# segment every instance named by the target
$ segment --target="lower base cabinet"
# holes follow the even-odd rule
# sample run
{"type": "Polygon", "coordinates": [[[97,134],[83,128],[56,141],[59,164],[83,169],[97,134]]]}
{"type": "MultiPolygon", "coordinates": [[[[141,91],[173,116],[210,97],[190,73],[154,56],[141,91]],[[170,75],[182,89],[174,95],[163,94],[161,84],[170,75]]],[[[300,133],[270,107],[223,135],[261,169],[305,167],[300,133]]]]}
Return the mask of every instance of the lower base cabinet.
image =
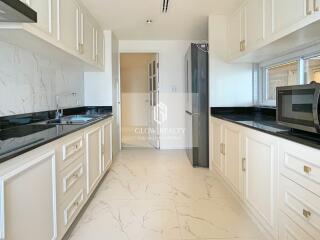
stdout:
{"type": "Polygon", "coordinates": [[[86,157],[87,177],[86,181],[87,183],[87,194],[90,195],[96,186],[100,179],[102,174],[102,128],[103,127],[99,126],[91,129],[87,132],[85,133],[86,145],[86,157]]]}
{"type": "Polygon", "coordinates": [[[92,193],[96,189],[104,174],[110,168],[112,161],[112,119],[108,119],[97,123],[88,128],[69,135],[56,141],[22,155],[1,165],[0,170],[0,239],[11,240],[51,240],[62,239],[74,221],[92,193]]]}
{"type": "Polygon", "coordinates": [[[250,212],[264,228],[270,236],[277,238],[277,192],[278,170],[277,166],[278,156],[277,158],[278,150],[276,140],[273,136],[249,129],[245,127],[218,119],[212,118],[211,124],[212,134],[216,135],[211,136],[212,142],[212,163],[213,167],[223,178],[232,191],[238,196],[250,212]]]}
{"type": "Polygon", "coordinates": [[[279,216],[279,240],[316,240],[316,239],[312,237],[306,232],[301,228],[287,216],[283,213],[281,212],[279,216]]]}
{"type": "Polygon", "coordinates": [[[1,205],[0,216],[1,222],[0,239],[13,240],[43,240],[45,239],[52,240],[57,238],[56,213],[56,183],[55,154],[54,150],[49,150],[49,153],[39,156],[35,151],[35,155],[30,157],[26,163],[14,170],[0,177],[1,186],[0,201],[1,205]]]}
{"type": "Polygon", "coordinates": [[[243,193],[240,197],[242,202],[246,208],[254,217],[268,235],[269,239],[280,240],[320,240],[320,170],[320,150],[312,148],[252,129],[225,121],[220,119],[212,118],[211,121],[211,159],[211,167],[219,173],[233,192],[235,192],[235,184],[239,183],[240,189],[243,188],[243,193]],[[238,164],[238,157],[242,157],[239,171],[235,174],[238,164]],[[241,142],[240,154],[238,150],[238,142],[241,142]],[[240,178],[233,178],[238,175],[239,173],[240,178]],[[232,162],[234,166],[230,166],[232,162]]]}
{"type": "Polygon", "coordinates": [[[277,215],[278,169],[277,165],[278,157],[277,140],[273,136],[249,129],[243,129],[243,162],[244,184],[244,201],[251,211],[268,232],[270,234],[276,239],[277,234],[277,215]]]}

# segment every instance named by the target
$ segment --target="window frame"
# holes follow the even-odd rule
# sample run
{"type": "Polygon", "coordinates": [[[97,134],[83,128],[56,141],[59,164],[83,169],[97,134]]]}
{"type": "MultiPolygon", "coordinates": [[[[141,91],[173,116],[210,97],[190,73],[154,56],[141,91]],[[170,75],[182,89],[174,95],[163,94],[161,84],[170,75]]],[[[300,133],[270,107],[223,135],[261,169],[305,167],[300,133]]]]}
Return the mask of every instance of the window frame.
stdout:
{"type": "Polygon", "coordinates": [[[299,79],[298,77],[297,85],[307,84],[307,78],[305,75],[305,61],[313,57],[320,56],[320,43],[311,47],[304,49],[299,50],[281,57],[276,58],[260,63],[258,68],[259,70],[258,77],[259,75],[258,83],[258,87],[256,91],[258,91],[258,105],[263,106],[272,107],[276,107],[276,100],[268,100],[267,97],[268,96],[267,92],[268,86],[267,88],[268,81],[267,76],[267,72],[269,68],[287,64],[291,62],[298,61],[298,73],[299,79]]]}

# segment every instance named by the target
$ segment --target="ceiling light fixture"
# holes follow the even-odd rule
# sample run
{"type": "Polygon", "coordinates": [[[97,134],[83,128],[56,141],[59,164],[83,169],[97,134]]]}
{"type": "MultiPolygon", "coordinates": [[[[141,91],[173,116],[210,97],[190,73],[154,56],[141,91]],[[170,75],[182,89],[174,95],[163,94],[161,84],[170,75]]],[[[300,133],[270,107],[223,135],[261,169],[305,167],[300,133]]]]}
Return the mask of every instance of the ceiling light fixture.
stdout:
{"type": "Polygon", "coordinates": [[[151,19],[147,19],[146,22],[146,23],[151,24],[153,21],[151,19]]]}

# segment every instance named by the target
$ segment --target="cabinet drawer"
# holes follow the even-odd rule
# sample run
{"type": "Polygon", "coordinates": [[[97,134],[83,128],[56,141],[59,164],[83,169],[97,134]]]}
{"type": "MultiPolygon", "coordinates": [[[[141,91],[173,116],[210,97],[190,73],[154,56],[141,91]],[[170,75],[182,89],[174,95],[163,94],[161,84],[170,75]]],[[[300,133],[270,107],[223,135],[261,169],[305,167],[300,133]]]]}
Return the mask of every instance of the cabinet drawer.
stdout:
{"type": "Polygon", "coordinates": [[[67,161],[70,158],[75,155],[79,152],[83,150],[83,137],[81,136],[75,139],[70,142],[67,143],[62,146],[62,159],[63,161],[67,161]]]}
{"type": "Polygon", "coordinates": [[[73,196],[72,196],[62,204],[60,206],[58,212],[58,233],[59,239],[62,238],[80,211],[85,201],[84,188],[81,188],[81,189],[75,192],[73,196]]]}
{"type": "Polygon", "coordinates": [[[320,151],[306,147],[302,145],[285,141],[282,141],[280,147],[280,173],[285,176],[306,188],[307,189],[320,196],[320,151]]]}
{"type": "Polygon", "coordinates": [[[316,195],[305,189],[299,185],[288,179],[282,176],[280,179],[280,206],[281,210],[285,213],[295,222],[306,232],[316,239],[320,239],[320,198],[316,195]]]}
{"type": "Polygon", "coordinates": [[[312,237],[301,228],[295,223],[286,215],[284,213],[280,212],[279,221],[279,240],[316,240],[316,239],[312,237]]]}
{"type": "Polygon", "coordinates": [[[83,189],[82,189],[67,206],[64,210],[63,213],[64,225],[67,226],[70,224],[75,217],[77,213],[81,207],[84,200],[84,193],[83,189]]]}
{"type": "Polygon", "coordinates": [[[61,172],[58,177],[58,182],[57,186],[58,190],[58,201],[59,203],[63,201],[67,198],[67,196],[71,194],[72,195],[74,191],[80,191],[78,190],[84,187],[84,158],[81,156],[70,165],[61,172]]]}

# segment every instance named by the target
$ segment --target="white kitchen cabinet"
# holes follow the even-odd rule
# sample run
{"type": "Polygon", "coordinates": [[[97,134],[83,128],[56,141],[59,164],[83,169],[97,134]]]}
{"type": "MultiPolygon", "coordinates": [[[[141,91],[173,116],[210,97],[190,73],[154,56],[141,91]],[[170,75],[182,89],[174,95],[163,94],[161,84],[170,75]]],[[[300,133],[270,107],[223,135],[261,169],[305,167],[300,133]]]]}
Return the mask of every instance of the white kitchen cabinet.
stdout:
{"type": "Polygon", "coordinates": [[[224,175],[227,181],[235,192],[240,196],[242,192],[242,183],[241,160],[241,130],[240,126],[233,124],[225,123],[223,127],[223,144],[224,166],[224,175]]]}
{"type": "Polygon", "coordinates": [[[1,192],[0,196],[1,212],[0,221],[1,225],[0,234],[0,239],[17,240],[33,240],[56,239],[57,235],[56,218],[56,181],[55,154],[54,150],[39,156],[37,153],[22,165],[6,174],[0,177],[0,188],[1,192]]]}
{"type": "Polygon", "coordinates": [[[46,33],[50,34],[50,36],[53,32],[53,24],[52,20],[57,18],[53,18],[53,6],[56,1],[57,0],[24,0],[23,2],[37,12],[37,16],[38,20],[36,24],[32,24],[35,26],[46,33]]]}
{"type": "Polygon", "coordinates": [[[245,19],[245,14],[243,10],[243,8],[241,8],[235,12],[229,19],[227,32],[228,44],[229,53],[228,54],[230,58],[234,57],[240,54],[243,50],[243,46],[245,34],[244,23],[245,19]]]}
{"type": "Polygon", "coordinates": [[[101,126],[94,126],[96,127],[92,128],[85,134],[86,138],[86,161],[87,175],[86,179],[87,183],[87,194],[89,195],[91,194],[98,183],[102,175],[102,130],[101,126]]]}
{"type": "Polygon", "coordinates": [[[215,170],[217,170],[222,176],[224,171],[223,168],[223,150],[222,152],[223,144],[223,126],[222,121],[218,120],[220,119],[212,118],[212,138],[211,136],[212,141],[211,145],[212,153],[212,164],[215,170]]]}
{"type": "Polygon", "coordinates": [[[90,61],[94,61],[95,53],[95,45],[94,40],[95,42],[94,29],[94,23],[90,16],[86,14],[83,18],[83,30],[84,36],[83,51],[86,59],[87,59],[90,61]]]}
{"type": "Polygon", "coordinates": [[[99,28],[98,27],[97,36],[97,62],[99,66],[103,67],[104,65],[104,47],[105,49],[104,44],[105,44],[104,41],[104,36],[103,31],[99,28]]]}
{"type": "Polygon", "coordinates": [[[267,0],[250,0],[246,3],[245,8],[245,31],[246,29],[245,36],[245,42],[246,48],[251,49],[255,47],[262,42],[265,38],[265,1],[267,0]]]}
{"type": "Polygon", "coordinates": [[[288,217],[288,216],[281,212],[279,216],[279,240],[317,240],[311,236],[306,232],[302,229],[288,217]]]}
{"type": "Polygon", "coordinates": [[[312,11],[311,7],[309,4],[310,0],[272,0],[272,17],[273,15],[272,24],[272,31],[273,33],[277,33],[282,30],[283,30],[288,27],[298,22],[306,17],[308,11],[312,11]]]}
{"type": "Polygon", "coordinates": [[[279,193],[280,197],[280,209],[296,223],[302,229],[315,239],[320,239],[320,197],[313,193],[307,190],[294,182],[283,176],[280,176],[280,189],[279,193]]]}
{"type": "Polygon", "coordinates": [[[277,167],[278,161],[277,139],[270,135],[246,128],[244,129],[243,136],[243,171],[245,176],[244,179],[244,201],[251,211],[259,220],[270,234],[272,234],[275,238],[277,231],[277,194],[278,188],[277,186],[278,182],[277,177],[278,171],[277,167]]]}
{"type": "Polygon", "coordinates": [[[110,167],[112,163],[112,123],[113,122],[109,121],[103,125],[103,149],[102,153],[103,159],[103,172],[107,171],[110,167]]]}
{"type": "Polygon", "coordinates": [[[59,27],[58,40],[60,40],[65,46],[73,51],[77,51],[77,53],[80,49],[79,47],[80,41],[80,34],[81,36],[80,29],[81,29],[80,18],[81,10],[79,4],[74,0],[62,1],[64,0],[59,0],[59,27]]]}

